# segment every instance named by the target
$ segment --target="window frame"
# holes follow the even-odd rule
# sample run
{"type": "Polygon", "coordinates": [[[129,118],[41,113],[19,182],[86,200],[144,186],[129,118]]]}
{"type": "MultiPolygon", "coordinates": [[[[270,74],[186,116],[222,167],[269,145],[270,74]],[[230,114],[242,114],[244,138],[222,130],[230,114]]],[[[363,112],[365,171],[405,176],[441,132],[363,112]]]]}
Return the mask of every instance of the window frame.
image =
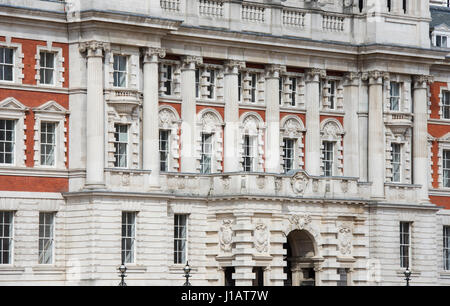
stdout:
{"type": "Polygon", "coordinates": [[[441,93],[441,119],[446,120],[450,120],[450,90],[442,90],[441,93]],[[447,117],[446,115],[447,113],[447,117]]]}
{"type": "MultiPolygon", "coordinates": [[[[1,62],[5,57],[5,51],[4,54],[3,59],[0,58],[0,66],[11,66],[11,80],[0,79],[0,82],[4,82],[13,83],[15,79],[15,52],[16,52],[15,48],[2,45],[0,45],[0,49],[8,49],[12,50],[12,63],[1,62]]],[[[0,77],[3,77],[4,75],[4,69],[3,71],[2,69],[3,73],[0,77]]]]}
{"type": "Polygon", "coordinates": [[[114,164],[114,168],[129,168],[129,160],[130,156],[129,152],[130,142],[130,126],[129,124],[115,123],[114,124],[114,157],[115,159],[114,164]],[[125,165],[121,165],[120,162],[120,158],[118,159],[121,155],[125,155],[125,165]],[[120,145],[125,145],[125,154],[120,154],[120,145]],[[122,134],[126,134],[126,138],[127,137],[125,142],[120,140],[120,135],[122,134]],[[124,127],[126,128],[126,132],[117,131],[117,127],[124,127]],[[119,138],[116,137],[117,133],[119,136],[119,138]]]}
{"type": "Polygon", "coordinates": [[[391,145],[391,157],[392,175],[391,179],[392,183],[401,183],[403,178],[402,172],[402,157],[403,145],[400,143],[392,142],[391,145]],[[396,165],[398,165],[398,171],[394,170],[396,165]],[[394,152],[394,148],[398,148],[398,152],[394,152]],[[397,180],[395,176],[397,174],[398,174],[398,178],[397,180]],[[398,157],[398,161],[394,159],[396,158],[394,157],[398,157]]]}
{"type": "Polygon", "coordinates": [[[136,248],[137,236],[137,222],[138,212],[134,211],[122,211],[121,218],[121,264],[135,264],[137,260],[136,258],[136,254],[137,246],[136,248]],[[128,250],[126,247],[126,242],[124,247],[124,242],[127,239],[131,239],[132,246],[128,250]],[[131,257],[132,255],[131,261],[126,261],[127,256],[127,252],[131,252],[131,257]],[[129,235],[128,230],[128,226],[132,226],[132,235],[129,235]],[[133,223],[129,223],[129,216],[133,216],[133,223]],[[123,231],[125,225],[125,236],[123,231]],[[124,215],[125,217],[125,224],[124,221],[124,215]]]}
{"type": "Polygon", "coordinates": [[[323,175],[326,177],[333,177],[335,173],[335,163],[336,165],[335,158],[335,152],[336,142],[327,140],[323,140],[322,143],[323,148],[322,155],[323,171],[323,175]],[[331,160],[326,158],[327,157],[326,153],[332,153],[331,160]],[[331,145],[331,150],[330,150],[325,146],[327,145],[331,145]],[[327,164],[329,167],[329,169],[327,169],[327,164]]]}
{"type": "Polygon", "coordinates": [[[443,178],[442,184],[443,188],[450,188],[450,149],[445,149],[445,147],[442,151],[442,180],[443,178]],[[448,164],[448,168],[444,167],[446,166],[446,160],[448,164]],[[446,154],[448,154],[448,159],[446,158],[446,154]],[[446,184],[446,179],[448,184],[447,186],[446,184]],[[447,178],[446,176],[447,173],[447,178]]]}
{"type": "Polygon", "coordinates": [[[329,108],[331,110],[336,110],[337,108],[337,89],[338,81],[333,79],[329,79],[328,81],[327,79],[328,84],[328,88],[329,108]]]}
{"type": "Polygon", "coordinates": [[[170,168],[170,153],[171,145],[170,140],[171,134],[171,130],[165,129],[159,129],[159,149],[160,165],[159,165],[161,173],[162,172],[168,172],[170,168]],[[167,135],[167,140],[165,140],[163,141],[167,143],[167,150],[163,151],[161,149],[161,145],[162,141],[161,137],[165,132],[167,135]],[[164,151],[166,154],[166,158],[164,162],[166,167],[165,166],[165,170],[162,169],[161,165],[163,161],[161,157],[161,155],[164,151]]]}
{"type": "Polygon", "coordinates": [[[112,66],[113,74],[113,87],[117,89],[119,89],[128,88],[129,82],[128,77],[129,79],[129,66],[130,56],[125,54],[113,53],[113,62],[112,66]],[[120,61],[118,62],[118,66],[116,70],[116,57],[117,59],[124,58],[125,60],[125,70],[119,70],[121,69],[120,65],[120,61]],[[120,84],[120,78],[121,74],[124,74],[124,76],[125,83],[122,87],[120,84]],[[117,79],[117,84],[116,85],[116,81],[117,79]],[[116,77],[117,74],[117,78],[116,77]]]}
{"type": "Polygon", "coordinates": [[[59,122],[43,120],[40,120],[39,139],[39,144],[40,148],[39,151],[39,161],[40,159],[39,165],[43,167],[49,167],[53,168],[57,166],[58,160],[58,151],[57,149],[60,144],[58,142],[58,128],[59,122]],[[42,125],[45,124],[50,124],[54,125],[54,130],[53,137],[54,143],[52,144],[45,143],[45,144],[42,141],[42,125]],[[42,162],[42,146],[44,145],[53,145],[53,163],[52,165],[44,164],[42,162]]]}
{"type": "Polygon", "coordinates": [[[53,265],[55,262],[55,237],[56,214],[55,212],[39,212],[39,236],[38,257],[38,264],[41,265],[53,265]],[[51,261],[48,263],[42,263],[41,260],[41,240],[45,240],[43,239],[47,239],[51,241],[51,261]],[[48,225],[44,222],[44,224],[41,223],[41,214],[46,215],[50,215],[51,217],[51,222],[50,226],[51,232],[51,236],[42,238],[41,233],[41,226],[44,226],[48,225]]]}
{"type": "Polygon", "coordinates": [[[443,270],[446,271],[450,271],[450,226],[448,225],[444,225],[443,228],[443,270]]]}
{"type": "Polygon", "coordinates": [[[400,232],[399,230],[400,236],[400,245],[399,243],[400,249],[400,267],[403,268],[410,268],[411,270],[412,264],[412,228],[413,222],[407,221],[400,221],[400,232]],[[406,234],[402,226],[406,226],[407,224],[408,228],[408,230],[406,234]],[[405,257],[404,253],[405,254],[404,248],[408,249],[407,250],[407,254],[405,257]],[[407,235],[407,242],[405,242],[405,236],[403,235],[407,235]],[[404,261],[404,258],[407,258],[407,261],[404,261]]]}
{"type": "Polygon", "coordinates": [[[188,236],[189,226],[189,214],[183,213],[176,213],[174,214],[173,239],[174,244],[173,255],[173,263],[177,265],[185,264],[189,260],[188,255],[188,240],[189,234],[188,236]],[[184,226],[185,228],[184,232],[185,236],[181,237],[177,236],[177,232],[179,235],[179,228],[183,228],[177,222],[177,219],[181,217],[185,218],[184,226]],[[178,241],[183,241],[184,239],[184,249],[180,251],[179,252],[177,240],[178,241]],[[176,260],[180,258],[176,254],[181,252],[181,260],[176,260]],[[183,254],[184,256],[184,263],[183,260],[183,254]],[[180,261],[182,262],[177,262],[180,261]]]}
{"type": "Polygon", "coordinates": [[[49,51],[45,50],[40,50],[39,55],[39,83],[40,85],[49,86],[54,86],[56,83],[56,70],[57,54],[54,52],[49,51]],[[44,58],[44,64],[47,64],[47,55],[51,55],[50,54],[53,56],[52,65],[52,67],[44,66],[42,66],[42,61],[43,57],[41,56],[45,55],[44,58]],[[52,82],[48,84],[45,80],[45,71],[51,71],[51,76],[52,82]],[[44,76],[44,82],[42,82],[42,76],[44,76]],[[44,75],[41,73],[44,72],[44,75]]]}
{"type": "Polygon", "coordinates": [[[257,148],[256,139],[257,136],[251,135],[247,133],[245,133],[243,139],[244,137],[243,146],[243,172],[255,172],[256,165],[255,164],[256,158],[257,158],[255,153],[256,153],[257,148]],[[248,145],[246,142],[247,138],[248,140],[248,145]],[[251,161],[249,162],[251,163],[247,163],[247,160],[251,161]],[[246,149],[248,149],[248,153],[247,153],[246,149]],[[248,168],[250,170],[247,170],[247,166],[248,168]]]}
{"type": "Polygon", "coordinates": [[[201,148],[200,169],[200,173],[205,174],[209,174],[213,173],[213,168],[214,146],[214,133],[210,133],[202,132],[201,135],[201,148]],[[205,156],[209,156],[209,172],[204,168],[206,164],[205,163],[205,156]],[[205,136],[208,135],[209,143],[204,142],[206,140],[205,136]],[[208,150],[204,150],[209,147],[209,152],[204,152],[208,150]]]}
{"type": "Polygon", "coordinates": [[[285,137],[283,139],[283,169],[285,174],[289,172],[290,171],[295,169],[296,145],[297,139],[293,138],[285,137]],[[287,169],[286,161],[290,160],[291,165],[290,169],[287,169]],[[287,148],[287,143],[291,143],[292,144],[292,148],[287,148]],[[289,158],[287,155],[287,150],[291,152],[291,156],[289,158]]]}
{"type": "MultiPolygon", "coordinates": [[[[6,213],[11,215],[11,220],[9,224],[10,230],[9,236],[3,236],[5,235],[0,236],[2,240],[3,239],[9,239],[8,259],[8,263],[3,263],[3,253],[5,253],[3,249],[3,242],[0,246],[0,266],[2,266],[13,265],[14,261],[14,246],[15,238],[14,240],[15,228],[15,212],[13,211],[3,210],[5,211],[0,211],[1,217],[0,222],[0,226],[4,227],[4,214],[7,214],[6,213]]],[[[4,230],[1,231],[4,233],[4,230]]]]}
{"type": "MultiPolygon", "coordinates": [[[[0,161],[0,166],[11,166],[15,165],[16,159],[16,139],[17,131],[16,133],[17,120],[13,119],[6,118],[0,117],[0,122],[5,120],[5,137],[6,139],[6,134],[8,130],[6,128],[6,122],[11,120],[12,124],[12,141],[0,140],[0,144],[2,142],[8,142],[12,143],[11,148],[12,146],[12,150],[10,153],[4,152],[0,152],[0,154],[5,154],[5,158],[7,154],[11,154],[12,163],[1,163],[0,161]]],[[[1,132],[2,127],[0,124],[0,134],[1,132]]]]}
{"type": "Polygon", "coordinates": [[[390,81],[389,88],[389,97],[390,105],[389,110],[393,112],[399,112],[401,111],[402,91],[402,82],[390,81]],[[398,95],[393,95],[393,88],[394,88],[397,87],[398,89],[398,95]],[[393,106],[393,100],[397,100],[397,109],[394,109],[393,106]],[[393,86],[394,83],[397,86],[393,86]]]}

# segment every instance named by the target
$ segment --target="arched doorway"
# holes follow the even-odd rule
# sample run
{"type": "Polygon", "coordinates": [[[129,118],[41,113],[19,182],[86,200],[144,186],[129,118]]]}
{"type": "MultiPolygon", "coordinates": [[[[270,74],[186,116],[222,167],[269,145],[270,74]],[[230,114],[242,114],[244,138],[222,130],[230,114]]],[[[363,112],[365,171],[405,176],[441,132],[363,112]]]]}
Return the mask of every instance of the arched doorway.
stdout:
{"type": "Polygon", "coordinates": [[[285,286],[316,286],[316,280],[315,265],[317,261],[315,245],[313,237],[305,230],[293,230],[287,237],[287,241],[284,245],[286,252],[285,260],[288,262],[284,270],[287,276],[287,280],[285,280],[285,286]]]}

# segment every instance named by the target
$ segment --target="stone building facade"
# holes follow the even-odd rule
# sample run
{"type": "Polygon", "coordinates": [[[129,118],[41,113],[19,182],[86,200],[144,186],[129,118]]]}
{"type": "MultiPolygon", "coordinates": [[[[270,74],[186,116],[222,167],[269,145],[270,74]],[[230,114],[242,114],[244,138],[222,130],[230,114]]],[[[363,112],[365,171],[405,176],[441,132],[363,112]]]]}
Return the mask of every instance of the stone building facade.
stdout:
{"type": "Polygon", "coordinates": [[[412,285],[450,285],[450,79],[449,58],[450,12],[445,1],[388,1],[264,0],[242,1],[214,0],[137,0],[125,7],[122,1],[60,1],[0,0],[0,284],[117,285],[117,267],[126,263],[128,285],[182,285],[183,266],[189,261],[194,285],[404,285],[404,270],[412,270],[412,285]]]}

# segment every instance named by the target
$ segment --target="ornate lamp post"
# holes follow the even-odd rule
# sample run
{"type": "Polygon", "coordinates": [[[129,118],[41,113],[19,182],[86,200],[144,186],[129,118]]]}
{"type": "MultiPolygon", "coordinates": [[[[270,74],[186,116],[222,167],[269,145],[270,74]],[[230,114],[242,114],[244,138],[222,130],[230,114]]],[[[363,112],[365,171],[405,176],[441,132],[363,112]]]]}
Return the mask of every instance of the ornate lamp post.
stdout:
{"type": "Polygon", "coordinates": [[[190,281],[189,283],[189,279],[191,276],[190,274],[191,268],[188,263],[188,262],[187,260],[186,265],[183,270],[184,270],[184,276],[186,279],[186,281],[183,286],[191,286],[190,281]]]}
{"type": "Polygon", "coordinates": [[[406,286],[410,286],[409,285],[410,280],[411,272],[409,268],[408,266],[404,273],[406,282],[406,286]]]}
{"type": "Polygon", "coordinates": [[[127,285],[124,280],[125,276],[126,277],[125,273],[127,270],[127,269],[124,263],[122,263],[122,264],[118,269],[121,274],[120,273],[121,281],[119,284],[120,287],[124,287],[127,286],[127,285]]]}

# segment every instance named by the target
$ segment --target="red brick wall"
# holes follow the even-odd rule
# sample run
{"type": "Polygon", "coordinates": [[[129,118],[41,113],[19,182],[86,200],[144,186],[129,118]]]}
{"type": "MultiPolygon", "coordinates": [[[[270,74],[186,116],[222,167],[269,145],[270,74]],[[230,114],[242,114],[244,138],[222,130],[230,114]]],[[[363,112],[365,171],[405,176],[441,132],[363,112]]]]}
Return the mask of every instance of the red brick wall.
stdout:
{"type": "Polygon", "coordinates": [[[439,113],[440,108],[439,105],[439,97],[441,89],[441,87],[447,87],[447,83],[439,82],[434,82],[434,83],[430,85],[430,91],[431,95],[430,100],[431,100],[431,104],[430,108],[431,112],[430,118],[434,119],[438,119],[440,118],[439,113]]]}
{"type": "Polygon", "coordinates": [[[64,178],[44,177],[20,176],[11,176],[5,175],[0,177],[0,190],[11,191],[17,191],[40,192],[64,192],[68,191],[68,179],[64,178]]]}

